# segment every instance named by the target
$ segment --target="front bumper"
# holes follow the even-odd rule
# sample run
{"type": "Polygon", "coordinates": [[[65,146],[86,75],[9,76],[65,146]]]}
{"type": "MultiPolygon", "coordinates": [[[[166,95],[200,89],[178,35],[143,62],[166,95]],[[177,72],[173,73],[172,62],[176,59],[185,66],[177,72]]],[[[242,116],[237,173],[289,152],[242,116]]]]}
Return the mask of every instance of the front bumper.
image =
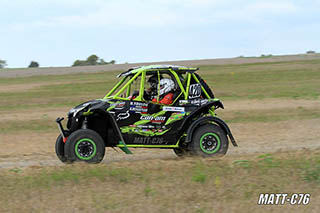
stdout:
{"type": "Polygon", "coordinates": [[[62,117],[60,118],[59,116],[56,120],[56,122],[58,126],[59,131],[63,139],[63,141],[65,141],[67,136],[66,135],[65,131],[61,123],[62,119],[63,120],[65,119],[62,117]]]}

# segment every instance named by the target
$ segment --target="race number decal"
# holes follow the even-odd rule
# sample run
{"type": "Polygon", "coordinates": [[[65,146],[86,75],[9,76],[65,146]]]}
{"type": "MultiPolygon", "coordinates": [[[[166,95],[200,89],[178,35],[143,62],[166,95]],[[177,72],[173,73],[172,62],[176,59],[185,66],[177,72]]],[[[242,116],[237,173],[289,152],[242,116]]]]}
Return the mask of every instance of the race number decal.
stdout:
{"type": "Polygon", "coordinates": [[[198,98],[201,96],[201,85],[199,84],[191,84],[189,88],[189,99],[198,98]]]}
{"type": "Polygon", "coordinates": [[[135,137],[133,143],[136,144],[154,145],[166,145],[168,144],[168,140],[167,142],[164,138],[150,137],[135,137]]]}

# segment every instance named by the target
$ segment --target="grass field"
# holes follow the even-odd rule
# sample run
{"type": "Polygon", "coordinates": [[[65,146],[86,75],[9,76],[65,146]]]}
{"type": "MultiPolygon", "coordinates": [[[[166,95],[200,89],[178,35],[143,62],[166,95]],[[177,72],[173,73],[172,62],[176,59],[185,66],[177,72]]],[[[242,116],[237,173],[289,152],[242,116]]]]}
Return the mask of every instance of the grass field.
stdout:
{"type": "Polygon", "coordinates": [[[217,111],[219,117],[227,121],[239,145],[238,149],[231,147],[227,155],[221,159],[207,159],[189,158],[180,160],[173,155],[171,150],[134,150],[134,156],[128,156],[107,149],[105,160],[102,165],[62,165],[57,161],[54,151],[55,139],[58,133],[54,119],[59,116],[64,116],[70,108],[84,101],[97,98],[102,98],[115,83],[118,72],[107,72],[91,74],[37,76],[21,78],[0,78],[0,167],[0,211],[31,212],[55,211],[70,212],[76,211],[89,212],[95,211],[136,212],[208,212],[253,211],[258,212],[266,210],[290,212],[320,212],[320,172],[319,168],[320,108],[320,58],[314,60],[223,65],[202,65],[199,72],[214,91],[215,95],[223,101],[226,109],[217,111]],[[307,206],[268,206],[262,207],[257,205],[258,193],[311,193],[311,203],[307,206]]]}
{"type": "Polygon", "coordinates": [[[257,212],[267,211],[302,212],[318,212],[320,195],[319,191],[320,177],[320,151],[301,151],[300,152],[290,153],[265,154],[256,156],[228,157],[221,159],[201,159],[193,158],[181,160],[150,160],[146,162],[124,162],[107,165],[86,165],[80,164],[71,166],[39,168],[35,167],[22,170],[17,168],[4,171],[0,174],[0,181],[5,184],[1,187],[0,196],[1,211],[24,212],[28,211],[37,212],[76,212],[80,211],[89,212],[103,212],[107,211],[118,212],[244,212],[252,211],[257,212]],[[294,193],[311,193],[310,205],[259,206],[257,204],[260,193],[286,193],[290,195],[294,193]]]}
{"type": "MultiPolygon", "coordinates": [[[[204,66],[200,67],[200,73],[212,88],[216,96],[224,101],[230,101],[274,99],[282,100],[289,99],[297,99],[318,100],[320,93],[320,60],[303,61],[266,63],[245,64],[237,65],[226,65],[204,66]]],[[[70,75],[56,76],[39,76],[26,78],[0,79],[0,113],[3,114],[13,112],[18,112],[25,110],[35,112],[39,110],[50,112],[51,108],[56,111],[61,107],[61,112],[89,99],[102,98],[106,93],[115,83],[117,72],[109,72],[107,73],[70,75]]],[[[238,111],[233,111],[233,113],[223,112],[226,116],[229,122],[236,122],[287,120],[301,118],[319,118],[319,112],[318,107],[310,107],[306,109],[303,106],[290,111],[283,109],[260,110],[258,107],[254,112],[238,111]]],[[[0,122],[2,132],[26,130],[46,131],[51,129],[55,131],[55,125],[52,121],[52,119],[44,114],[43,116],[36,116],[28,121],[22,123],[18,120],[0,122]]]]}

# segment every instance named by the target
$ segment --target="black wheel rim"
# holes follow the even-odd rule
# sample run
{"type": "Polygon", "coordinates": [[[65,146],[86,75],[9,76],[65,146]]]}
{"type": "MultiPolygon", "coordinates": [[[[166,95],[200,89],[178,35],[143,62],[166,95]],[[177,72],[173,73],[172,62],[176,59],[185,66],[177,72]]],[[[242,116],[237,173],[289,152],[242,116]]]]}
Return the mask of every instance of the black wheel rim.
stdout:
{"type": "Polygon", "coordinates": [[[82,160],[89,160],[93,158],[96,154],[96,145],[92,140],[88,138],[85,138],[78,141],[75,146],[75,152],[78,158],[82,160]]]}

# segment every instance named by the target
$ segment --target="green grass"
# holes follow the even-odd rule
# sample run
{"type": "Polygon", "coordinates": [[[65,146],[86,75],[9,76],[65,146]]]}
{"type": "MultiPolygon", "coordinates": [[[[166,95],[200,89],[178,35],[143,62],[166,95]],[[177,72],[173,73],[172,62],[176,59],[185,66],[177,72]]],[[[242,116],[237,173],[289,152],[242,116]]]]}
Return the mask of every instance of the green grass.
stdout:
{"type": "Polygon", "coordinates": [[[94,81],[98,80],[102,81],[106,79],[110,79],[110,77],[115,78],[118,73],[123,71],[111,71],[113,72],[90,73],[69,74],[63,75],[49,75],[47,76],[43,75],[27,77],[9,78],[0,78],[0,85],[4,85],[23,84],[31,84],[35,83],[52,82],[68,82],[72,81],[76,82],[81,81],[94,81]]]}
{"type": "Polygon", "coordinates": [[[53,119],[45,118],[38,118],[40,119],[35,119],[24,121],[19,120],[7,121],[0,121],[0,125],[1,129],[0,130],[0,134],[3,133],[23,132],[27,131],[38,132],[40,132],[57,131],[57,126],[53,119]]]}
{"type": "Polygon", "coordinates": [[[276,98],[295,98],[310,99],[318,98],[320,94],[320,87],[317,86],[320,84],[320,60],[315,60],[313,61],[279,62],[265,63],[259,63],[235,65],[207,66],[200,69],[200,73],[202,73],[203,78],[207,80],[208,83],[216,94],[216,96],[222,99],[253,99],[276,98]]]}
{"type": "Polygon", "coordinates": [[[305,174],[304,175],[304,180],[310,182],[315,182],[320,184],[320,163],[318,159],[318,164],[314,167],[312,167],[306,170],[305,174]]]}
{"type": "MultiPolygon", "coordinates": [[[[306,61],[259,63],[244,64],[200,66],[200,73],[210,86],[219,99],[226,100],[278,98],[301,99],[318,99],[320,94],[320,60],[308,60],[306,61]]],[[[41,108],[55,106],[67,106],[72,107],[75,103],[80,103],[88,99],[101,98],[109,91],[118,79],[115,77],[118,72],[106,72],[104,73],[81,74],[73,75],[45,76],[39,76],[23,78],[1,78],[0,83],[2,87],[7,86],[35,84],[42,84],[36,87],[26,90],[10,91],[0,92],[0,110],[18,110],[24,108],[41,108]]]]}
{"type": "MultiPolygon", "coordinates": [[[[318,99],[320,91],[320,60],[308,60],[303,61],[260,63],[201,66],[199,71],[204,78],[212,88],[218,98],[230,100],[276,98],[281,99],[318,99]]],[[[47,76],[38,76],[23,78],[0,78],[0,113],[4,113],[12,111],[15,113],[21,110],[34,111],[47,108],[48,112],[54,108],[70,108],[88,100],[103,97],[107,92],[115,83],[117,72],[107,72],[103,73],[95,73],[71,75],[47,76]],[[21,86],[20,90],[5,90],[1,93],[1,89],[7,86],[21,86]],[[24,90],[22,86],[32,84],[39,85],[30,89],[24,90]]],[[[290,110],[282,109],[277,109],[263,110],[259,109],[230,111],[226,110],[217,111],[218,115],[228,123],[269,122],[319,118],[320,114],[318,108],[294,108],[290,107],[290,110]]],[[[57,131],[56,126],[52,119],[35,117],[31,120],[23,121],[0,121],[0,133],[12,133],[18,131],[33,131],[38,132],[57,131]]]]}
{"type": "MultiPolygon", "coordinates": [[[[1,169],[0,183],[0,212],[12,211],[17,212],[104,212],[108,211],[123,212],[167,212],[168,210],[180,212],[230,212],[234,211],[247,212],[260,212],[266,210],[280,210],[278,209],[264,209],[260,206],[256,205],[259,193],[311,193],[311,205],[301,207],[302,211],[316,211],[320,207],[318,202],[320,182],[320,151],[306,151],[301,152],[266,154],[255,156],[232,156],[220,159],[201,159],[193,158],[181,160],[153,160],[93,165],[79,164],[56,167],[33,167],[26,169],[1,169]]],[[[230,65],[200,66],[200,73],[214,91],[217,97],[223,100],[262,99],[274,98],[283,99],[319,99],[320,89],[320,60],[230,65]]],[[[3,114],[7,112],[14,113],[19,110],[34,111],[45,108],[49,111],[53,108],[64,107],[72,107],[86,100],[103,97],[115,83],[117,71],[102,73],[53,76],[39,76],[24,78],[0,79],[0,110],[3,114]],[[4,89],[21,85],[21,90],[4,89]],[[30,89],[23,89],[23,85],[37,85],[30,89]]],[[[320,117],[320,111],[315,107],[297,107],[287,110],[282,108],[223,111],[217,111],[228,123],[267,122],[290,120],[315,119],[320,117]]],[[[27,120],[19,121],[13,119],[0,121],[0,134],[13,134],[20,131],[40,133],[58,131],[55,122],[50,118],[44,116],[27,120]]]]}
{"type": "Polygon", "coordinates": [[[59,210],[59,206],[54,205],[55,202],[62,202],[66,200],[68,205],[64,205],[64,212],[81,207],[83,211],[105,211],[111,209],[115,211],[136,211],[141,208],[147,211],[159,212],[169,210],[175,210],[196,212],[200,209],[204,212],[210,212],[216,208],[227,211],[235,208],[239,211],[258,210],[257,201],[260,193],[311,193],[311,202],[308,208],[315,210],[319,205],[315,197],[319,196],[320,178],[319,168],[320,158],[320,151],[303,151],[305,152],[267,154],[227,159],[206,159],[190,158],[183,161],[171,160],[152,160],[147,163],[141,162],[127,163],[119,168],[117,163],[106,165],[94,165],[82,164],[59,167],[36,168],[23,170],[19,169],[6,170],[0,173],[0,181],[5,184],[0,185],[0,211],[11,210],[20,211],[26,206],[37,208],[37,211],[54,210],[59,210]],[[24,201],[24,205],[15,205],[13,198],[24,201]],[[37,200],[46,199],[46,206],[38,202],[34,202],[32,198],[37,200]]]}
{"type": "MultiPolygon", "coordinates": [[[[41,80],[40,83],[42,84],[45,82],[47,85],[41,85],[31,89],[24,91],[25,90],[10,92],[8,91],[0,93],[0,98],[3,100],[0,104],[0,110],[40,108],[56,106],[56,107],[63,106],[67,106],[71,107],[89,99],[103,98],[107,92],[115,83],[115,78],[109,76],[114,73],[106,73],[102,75],[100,74],[92,75],[94,74],[83,74],[72,80],[72,83],[68,82],[64,82],[66,76],[60,77],[63,80],[57,79],[57,76],[48,76],[47,81],[41,80]]],[[[33,83],[34,84],[39,83],[37,77],[33,83]]],[[[7,80],[11,82],[11,79],[7,80]]]]}

